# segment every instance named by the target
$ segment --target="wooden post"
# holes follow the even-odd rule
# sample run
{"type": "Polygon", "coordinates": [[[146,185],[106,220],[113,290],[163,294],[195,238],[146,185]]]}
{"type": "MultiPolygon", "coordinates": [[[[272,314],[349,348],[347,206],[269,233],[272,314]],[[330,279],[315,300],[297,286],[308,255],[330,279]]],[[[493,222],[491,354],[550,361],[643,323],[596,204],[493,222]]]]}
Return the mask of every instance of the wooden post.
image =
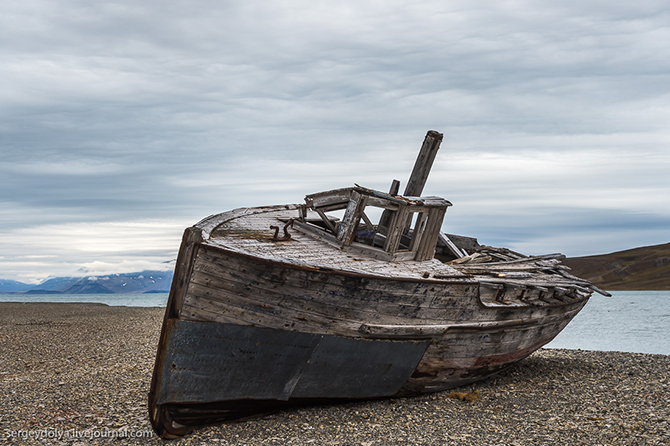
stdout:
{"type": "Polygon", "coordinates": [[[389,195],[396,196],[398,195],[400,185],[400,181],[395,179],[394,179],[389,190],[389,195]]]}
{"type": "Polygon", "coordinates": [[[446,211],[446,208],[431,208],[427,217],[428,221],[424,230],[424,233],[419,243],[414,260],[419,261],[429,260],[434,257],[437,241],[446,211]]]}
{"type": "Polygon", "coordinates": [[[409,206],[406,204],[400,204],[398,209],[392,216],[391,222],[388,231],[384,247],[384,250],[389,253],[395,253],[399,248],[403,233],[404,223],[407,219],[409,215],[409,206]]]}
{"type": "Polygon", "coordinates": [[[354,240],[356,232],[360,222],[361,216],[367,203],[368,197],[352,190],[350,202],[348,204],[337,234],[337,238],[345,245],[350,245],[354,240]]]}
{"type": "Polygon", "coordinates": [[[443,138],[443,134],[432,130],[427,133],[411,174],[403,196],[420,197],[425,185],[433,163],[443,138]]]}
{"type": "MultiPolygon", "coordinates": [[[[378,229],[381,233],[385,235],[391,222],[392,212],[386,209],[383,212],[379,222],[378,229]]],[[[399,180],[393,179],[389,192],[389,195],[395,196],[398,195],[400,184],[399,180]]]]}

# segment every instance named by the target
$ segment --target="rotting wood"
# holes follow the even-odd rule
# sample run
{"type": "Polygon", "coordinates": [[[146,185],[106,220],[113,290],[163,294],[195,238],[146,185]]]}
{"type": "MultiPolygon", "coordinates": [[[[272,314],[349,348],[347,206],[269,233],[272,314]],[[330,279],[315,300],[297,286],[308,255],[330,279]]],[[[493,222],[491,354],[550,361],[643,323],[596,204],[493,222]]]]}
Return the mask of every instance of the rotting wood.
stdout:
{"type": "MultiPolygon", "coordinates": [[[[379,223],[379,229],[382,234],[386,234],[392,215],[389,210],[385,209],[382,214],[379,223]]],[[[399,192],[400,182],[399,180],[394,179],[390,187],[389,191],[389,195],[393,196],[397,196],[399,192]]]]}
{"type": "Polygon", "coordinates": [[[337,237],[345,244],[350,245],[353,241],[357,230],[364,210],[367,203],[368,197],[354,190],[351,193],[350,200],[345,212],[337,237]]]}
{"type": "Polygon", "coordinates": [[[425,138],[404,192],[403,196],[421,196],[426,183],[427,179],[443,138],[443,134],[431,130],[427,132],[425,138]]]}
{"type": "Polygon", "coordinates": [[[437,207],[432,209],[428,212],[427,223],[424,232],[424,234],[417,249],[415,260],[419,261],[433,259],[437,242],[437,241],[447,208],[446,207],[442,208],[437,207]]]}
{"type": "Polygon", "coordinates": [[[333,234],[334,234],[338,233],[335,227],[332,223],[329,217],[327,216],[326,215],[324,211],[318,208],[317,207],[316,211],[319,215],[324,223],[327,227],[333,234]]]}
{"type": "Polygon", "coordinates": [[[439,232],[438,237],[438,241],[446,245],[450,252],[458,258],[463,258],[468,254],[463,253],[451,240],[445,233],[439,232]]]}
{"type": "Polygon", "coordinates": [[[193,259],[197,253],[198,245],[202,240],[202,231],[197,228],[187,228],[183,236],[182,246],[178,255],[177,261],[177,265],[175,269],[178,273],[173,276],[173,281],[168,299],[167,314],[171,317],[176,317],[182,306],[193,264],[193,259]]]}
{"type": "Polygon", "coordinates": [[[399,184],[395,179],[389,193],[358,186],[305,195],[305,203],[237,209],[208,217],[185,232],[159,342],[149,398],[151,425],[164,439],[184,435],[197,426],[221,420],[229,420],[306,402],[291,398],[295,395],[344,400],[363,395],[354,380],[344,386],[353,393],[338,393],[341,386],[328,386],[328,393],[320,393],[321,384],[335,382],[341,369],[358,376],[357,361],[369,358],[378,367],[369,384],[384,390],[374,396],[413,395],[441,390],[481,380],[512,365],[553,339],[584,306],[593,292],[601,292],[588,281],[569,275],[560,254],[528,257],[508,249],[482,246],[474,238],[440,233],[449,201],[438,197],[420,197],[442,134],[428,131],[404,196],[398,196],[399,184]],[[248,385],[260,393],[245,394],[247,376],[260,377],[267,373],[267,363],[255,363],[258,343],[281,338],[285,348],[269,345],[273,363],[296,379],[274,382],[274,399],[266,396],[263,386],[248,385]],[[219,354],[236,355],[234,362],[245,367],[234,401],[210,401],[208,395],[229,395],[217,387],[240,370],[226,369],[231,362],[215,358],[219,354]],[[180,326],[191,328],[208,352],[181,348],[177,365],[171,360],[180,326]],[[335,346],[325,357],[295,356],[291,352],[314,347],[325,338],[335,346]],[[389,344],[420,348],[418,362],[408,365],[403,355],[390,354],[389,344]],[[382,368],[397,368],[404,361],[404,375],[397,375],[392,388],[376,383],[383,378],[382,368]],[[294,222],[294,228],[282,243],[273,242],[268,228],[294,222]],[[181,394],[179,378],[213,376],[215,381],[203,381],[181,394]],[[383,209],[381,221],[375,225],[364,211],[371,206],[383,209]],[[298,384],[307,367],[313,372],[308,383],[298,384]],[[345,211],[340,221],[327,213],[345,211]],[[204,364],[217,370],[195,370],[204,364]],[[174,399],[166,395],[193,395],[174,399]],[[347,350],[347,346],[360,346],[360,350],[347,350]]]}

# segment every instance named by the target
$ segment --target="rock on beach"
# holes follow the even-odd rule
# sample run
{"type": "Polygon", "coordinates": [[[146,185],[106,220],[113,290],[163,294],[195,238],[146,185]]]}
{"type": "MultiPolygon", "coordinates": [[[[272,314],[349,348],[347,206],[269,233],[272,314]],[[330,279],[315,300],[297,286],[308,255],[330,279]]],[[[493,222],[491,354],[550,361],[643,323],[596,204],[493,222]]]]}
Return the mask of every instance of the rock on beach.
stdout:
{"type": "Polygon", "coordinates": [[[453,390],[465,394],[478,393],[478,399],[457,399],[444,392],[422,396],[293,409],[242,422],[228,423],[202,429],[180,440],[164,441],[152,434],[147,414],[147,398],[164,308],[112,307],[100,304],[0,303],[0,441],[10,444],[95,445],[153,444],[186,445],[393,445],[670,445],[670,356],[609,352],[543,349],[491,379],[453,390]]]}

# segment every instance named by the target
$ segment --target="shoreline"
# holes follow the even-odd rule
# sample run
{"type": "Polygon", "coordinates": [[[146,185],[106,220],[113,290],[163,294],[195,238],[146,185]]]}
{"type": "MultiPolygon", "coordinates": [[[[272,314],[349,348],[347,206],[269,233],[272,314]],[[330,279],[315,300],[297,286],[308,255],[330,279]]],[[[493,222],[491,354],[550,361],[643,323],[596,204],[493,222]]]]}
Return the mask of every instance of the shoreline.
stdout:
{"type": "MultiPolygon", "coordinates": [[[[261,418],[204,428],[180,440],[166,442],[154,436],[114,438],[114,444],[240,444],[259,445],[299,444],[380,445],[386,444],[503,445],[568,444],[670,444],[670,355],[553,349],[542,349],[495,377],[454,390],[461,392],[479,391],[480,401],[466,402],[447,397],[450,391],[416,397],[308,407],[283,411],[261,418]]],[[[0,410],[0,437],[8,443],[110,444],[103,432],[150,432],[146,400],[164,311],[163,307],[124,307],[93,303],[0,303],[0,359],[3,365],[0,410]],[[56,433],[72,432],[69,438],[22,439],[16,432],[49,431],[56,433]]]]}

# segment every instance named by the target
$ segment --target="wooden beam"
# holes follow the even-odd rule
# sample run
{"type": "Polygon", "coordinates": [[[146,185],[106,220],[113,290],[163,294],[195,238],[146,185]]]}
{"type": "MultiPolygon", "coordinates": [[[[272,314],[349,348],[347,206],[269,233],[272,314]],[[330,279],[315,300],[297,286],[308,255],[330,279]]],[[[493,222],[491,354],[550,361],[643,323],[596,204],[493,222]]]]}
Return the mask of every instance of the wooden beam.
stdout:
{"type": "Polygon", "coordinates": [[[417,248],[415,259],[417,261],[429,260],[434,257],[437,241],[446,211],[446,208],[431,208],[427,217],[428,221],[426,225],[424,233],[417,248]]]}
{"type": "Polygon", "coordinates": [[[430,130],[427,133],[411,174],[403,196],[420,197],[422,193],[436,155],[443,138],[443,134],[430,130]]]}
{"type": "Polygon", "coordinates": [[[384,250],[390,253],[395,253],[399,248],[400,243],[405,225],[409,215],[409,205],[399,206],[399,210],[393,214],[390,226],[389,227],[385,243],[384,250]]]}
{"type": "Polygon", "coordinates": [[[316,211],[319,215],[324,223],[330,231],[334,234],[338,233],[337,232],[335,227],[332,223],[328,217],[322,210],[317,208],[316,211]]]}
{"type": "Polygon", "coordinates": [[[317,207],[324,208],[328,206],[340,204],[344,203],[345,205],[349,202],[353,188],[349,187],[307,195],[304,200],[309,207],[313,208],[317,207]]]}
{"type": "Polygon", "coordinates": [[[352,243],[363,212],[367,203],[368,197],[352,190],[351,194],[351,198],[344,215],[337,234],[337,237],[343,244],[348,245],[352,243]]]}
{"type": "Polygon", "coordinates": [[[363,219],[368,229],[373,229],[374,227],[374,226],[368,217],[365,213],[366,212],[362,212],[361,215],[362,219],[363,219]]]}
{"type": "Polygon", "coordinates": [[[458,258],[466,257],[465,255],[450,239],[446,234],[440,232],[438,235],[438,240],[448,248],[448,250],[458,258]]]}
{"type": "MultiPolygon", "coordinates": [[[[391,222],[392,215],[392,211],[385,209],[383,212],[378,225],[380,230],[386,231],[389,226],[391,222]]],[[[389,190],[389,195],[395,196],[399,194],[400,181],[395,179],[394,179],[389,190]]]]}
{"type": "Polygon", "coordinates": [[[414,227],[409,247],[409,251],[416,251],[416,250],[420,244],[420,241],[425,231],[425,229],[427,214],[426,212],[418,212],[417,215],[417,220],[414,227]]]}

